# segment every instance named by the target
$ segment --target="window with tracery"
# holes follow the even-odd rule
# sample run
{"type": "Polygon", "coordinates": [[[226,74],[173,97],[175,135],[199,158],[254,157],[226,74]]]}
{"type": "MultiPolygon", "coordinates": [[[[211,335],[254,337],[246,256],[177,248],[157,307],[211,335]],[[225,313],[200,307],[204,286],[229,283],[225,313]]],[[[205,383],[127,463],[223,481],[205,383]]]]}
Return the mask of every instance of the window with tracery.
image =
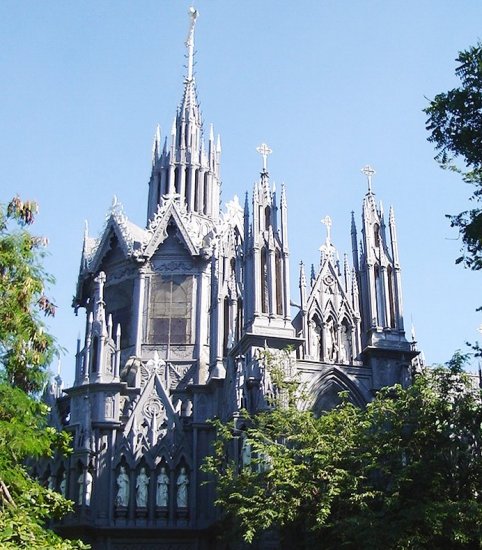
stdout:
{"type": "Polygon", "coordinates": [[[151,344],[163,343],[180,344],[189,344],[192,340],[192,322],[193,276],[177,275],[160,275],[153,275],[151,282],[148,340],[151,344]]]}

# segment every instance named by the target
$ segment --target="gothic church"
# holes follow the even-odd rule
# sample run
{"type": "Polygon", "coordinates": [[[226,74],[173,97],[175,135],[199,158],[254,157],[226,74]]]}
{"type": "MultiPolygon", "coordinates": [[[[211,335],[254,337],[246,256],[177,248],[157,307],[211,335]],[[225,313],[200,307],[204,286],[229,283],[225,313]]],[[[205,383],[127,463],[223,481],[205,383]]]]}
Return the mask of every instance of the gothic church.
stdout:
{"type": "Polygon", "coordinates": [[[299,270],[299,295],[291,302],[288,202],[284,187],[278,195],[270,181],[266,160],[270,149],[264,144],[258,148],[265,161],[252,195],[241,205],[236,197],[220,209],[220,177],[221,145],[212,128],[205,142],[193,70],[196,11],[191,7],[187,51],[188,62],[182,98],[169,136],[162,140],[159,129],[154,138],[145,228],[130,222],[118,201],[113,203],[102,236],[96,239],[85,233],[74,305],[86,313],[85,337],[78,341],[74,385],[63,391],[59,378],[46,395],[52,406],[52,423],[72,433],[74,450],[69,458],[58,458],[38,468],[40,478],[75,502],[76,511],[56,527],[64,535],[83,538],[96,549],[185,550],[216,548],[210,530],[218,515],[213,506],[214,490],[199,468],[214,436],[209,418],[231,419],[243,408],[253,412],[265,408],[274,389],[265,359],[267,351],[278,360],[288,378],[296,375],[306,387],[310,400],[299,405],[320,411],[334,407],[340,391],[347,390],[353,402],[363,407],[381,386],[408,382],[416,351],[405,335],[402,312],[402,290],[394,210],[388,213],[388,224],[371,188],[372,168],[364,168],[369,190],[363,199],[360,232],[352,215],[353,268],[340,260],[330,237],[330,218],[325,218],[327,233],[319,264],[307,277],[302,264],[299,270]]]}

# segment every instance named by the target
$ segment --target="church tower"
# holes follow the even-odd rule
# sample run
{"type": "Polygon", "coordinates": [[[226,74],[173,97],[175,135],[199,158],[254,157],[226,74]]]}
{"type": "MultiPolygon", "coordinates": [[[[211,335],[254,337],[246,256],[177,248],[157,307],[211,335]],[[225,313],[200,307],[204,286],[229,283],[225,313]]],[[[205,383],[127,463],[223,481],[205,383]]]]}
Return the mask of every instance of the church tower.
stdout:
{"type": "Polygon", "coordinates": [[[204,142],[202,118],[197,96],[194,73],[194,32],[198,12],[191,7],[191,23],[186,42],[188,64],[182,100],[173,122],[169,139],[166,135],[163,145],[159,126],[157,127],[153,143],[152,158],[152,169],[149,188],[147,220],[151,220],[158,208],[163,206],[168,197],[177,195],[182,205],[185,205],[187,212],[191,212],[217,220],[219,216],[220,186],[220,165],[221,147],[219,135],[215,141],[213,128],[211,124],[207,149],[204,142]]]}
{"type": "Polygon", "coordinates": [[[410,363],[417,354],[405,337],[402,302],[401,275],[394,210],[390,206],[388,235],[382,203],[376,204],[375,195],[372,189],[372,178],[375,172],[369,165],[361,170],[367,178],[368,190],[363,200],[362,213],[362,235],[359,251],[357,243],[357,233],[355,221],[352,214],[352,237],[353,259],[356,269],[358,282],[360,289],[360,303],[362,314],[362,343],[364,356],[373,369],[374,387],[378,388],[390,384],[393,379],[408,380],[410,363]]]}

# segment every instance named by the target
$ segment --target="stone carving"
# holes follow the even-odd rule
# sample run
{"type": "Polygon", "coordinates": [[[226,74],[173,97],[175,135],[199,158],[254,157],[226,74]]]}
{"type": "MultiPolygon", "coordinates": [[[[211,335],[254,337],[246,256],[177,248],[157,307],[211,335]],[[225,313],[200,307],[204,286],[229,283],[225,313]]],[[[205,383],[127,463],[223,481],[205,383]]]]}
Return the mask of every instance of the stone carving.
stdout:
{"type": "Polygon", "coordinates": [[[156,505],[160,507],[167,507],[168,505],[169,478],[166,473],[166,469],[163,465],[157,478],[156,501],[156,505]]]}
{"type": "Polygon", "coordinates": [[[81,474],[78,479],[79,490],[78,493],[78,504],[81,505],[90,506],[93,478],[91,473],[87,470],[81,474]]]}
{"type": "Polygon", "coordinates": [[[66,474],[67,473],[63,472],[61,481],[59,487],[59,491],[61,495],[65,497],[66,495],[66,474]]]}
{"type": "Polygon", "coordinates": [[[188,504],[188,487],[189,481],[188,476],[184,467],[182,466],[176,482],[177,486],[177,508],[187,508],[188,504]]]}
{"type": "Polygon", "coordinates": [[[117,477],[117,485],[118,489],[116,499],[116,506],[121,507],[128,507],[130,488],[130,481],[124,466],[121,466],[119,475],[117,477]]]}
{"type": "Polygon", "coordinates": [[[352,352],[351,333],[350,329],[344,324],[342,324],[341,329],[341,361],[344,363],[350,363],[352,359],[352,352]]]}
{"type": "Polygon", "coordinates": [[[51,490],[55,490],[55,478],[51,473],[48,478],[48,489],[51,490]]]}
{"type": "Polygon", "coordinates": [[[142,467],[138,476],[137,475],[136,488],[136,503],[138,507],[147,507],[148,493],[149,478],[146,474],[145,468],[142,467]]]}
{"type": "Polygon", "coordinates": [[[105,406],[105,417],[108,418],[113,418],[114,414],[114,404],[115,398],[111,395],[110,395],[106,397],[105,406]]]}

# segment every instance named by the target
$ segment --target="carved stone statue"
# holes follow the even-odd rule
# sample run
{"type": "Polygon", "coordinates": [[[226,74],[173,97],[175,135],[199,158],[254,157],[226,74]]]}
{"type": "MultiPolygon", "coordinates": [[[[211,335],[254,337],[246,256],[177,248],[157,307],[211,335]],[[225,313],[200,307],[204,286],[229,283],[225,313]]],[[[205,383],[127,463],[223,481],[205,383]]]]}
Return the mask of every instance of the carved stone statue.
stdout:
{"type": "Polygon", "coordinates": [[[137,507],[147,507],[148,493],[149,478],[146,474],[144,466],[142,467],[137,477],[136,486],[136,501],[137,507]]]}
{"type": "Polygon", "coordinates": [[[163,465],[157,478],[156,503],[157,506],[162,507],[167,507],[168,505],[169,478],[166,473],[166,469],[163,465]]]}
{"type": "Polygon", "coordinates": [[[129,478],[125,470],[124,466],[120,466],[120,472],[117,478],[117,483],[118,489],[116,499],[116,505],[119,507],[127,507],[129,502],[130,482],[129,478]]]}
{"type": "Polygon", "coordinates": [[[51,490],[55,490],[55,478],[51,473],[48,478],[48,489],[51,490]]]}
{"type": "Polygon", "coordinates": [[[344,324],[342,324],[341,329],[341,358],[342,362],[346,363],[350,363],[352,358],[351,332],[348,327],[344,324]]]}
{"type": "Polygon", "coordinates": [[[65,497],[66,495],[66,475],[65,470],[62,475],[62,478],[59,487],[60,494],[65,497]]]}
{"type": "Polygon", "coordinates": [[[92,486],[93,478],[91,473],[87,470],[81,474],[78,479],[79,490],[78,495],[78,504],[81,505],[90,506],[91,497],[92,491],[92,486]]]}
{"type": "Polygon", "coordinates": [[[188,488],[189,480],[186,471],[184,467],[182,467],[178,476],[177,481],[177,508],[187,508],[188,504],[188,488]]]}

